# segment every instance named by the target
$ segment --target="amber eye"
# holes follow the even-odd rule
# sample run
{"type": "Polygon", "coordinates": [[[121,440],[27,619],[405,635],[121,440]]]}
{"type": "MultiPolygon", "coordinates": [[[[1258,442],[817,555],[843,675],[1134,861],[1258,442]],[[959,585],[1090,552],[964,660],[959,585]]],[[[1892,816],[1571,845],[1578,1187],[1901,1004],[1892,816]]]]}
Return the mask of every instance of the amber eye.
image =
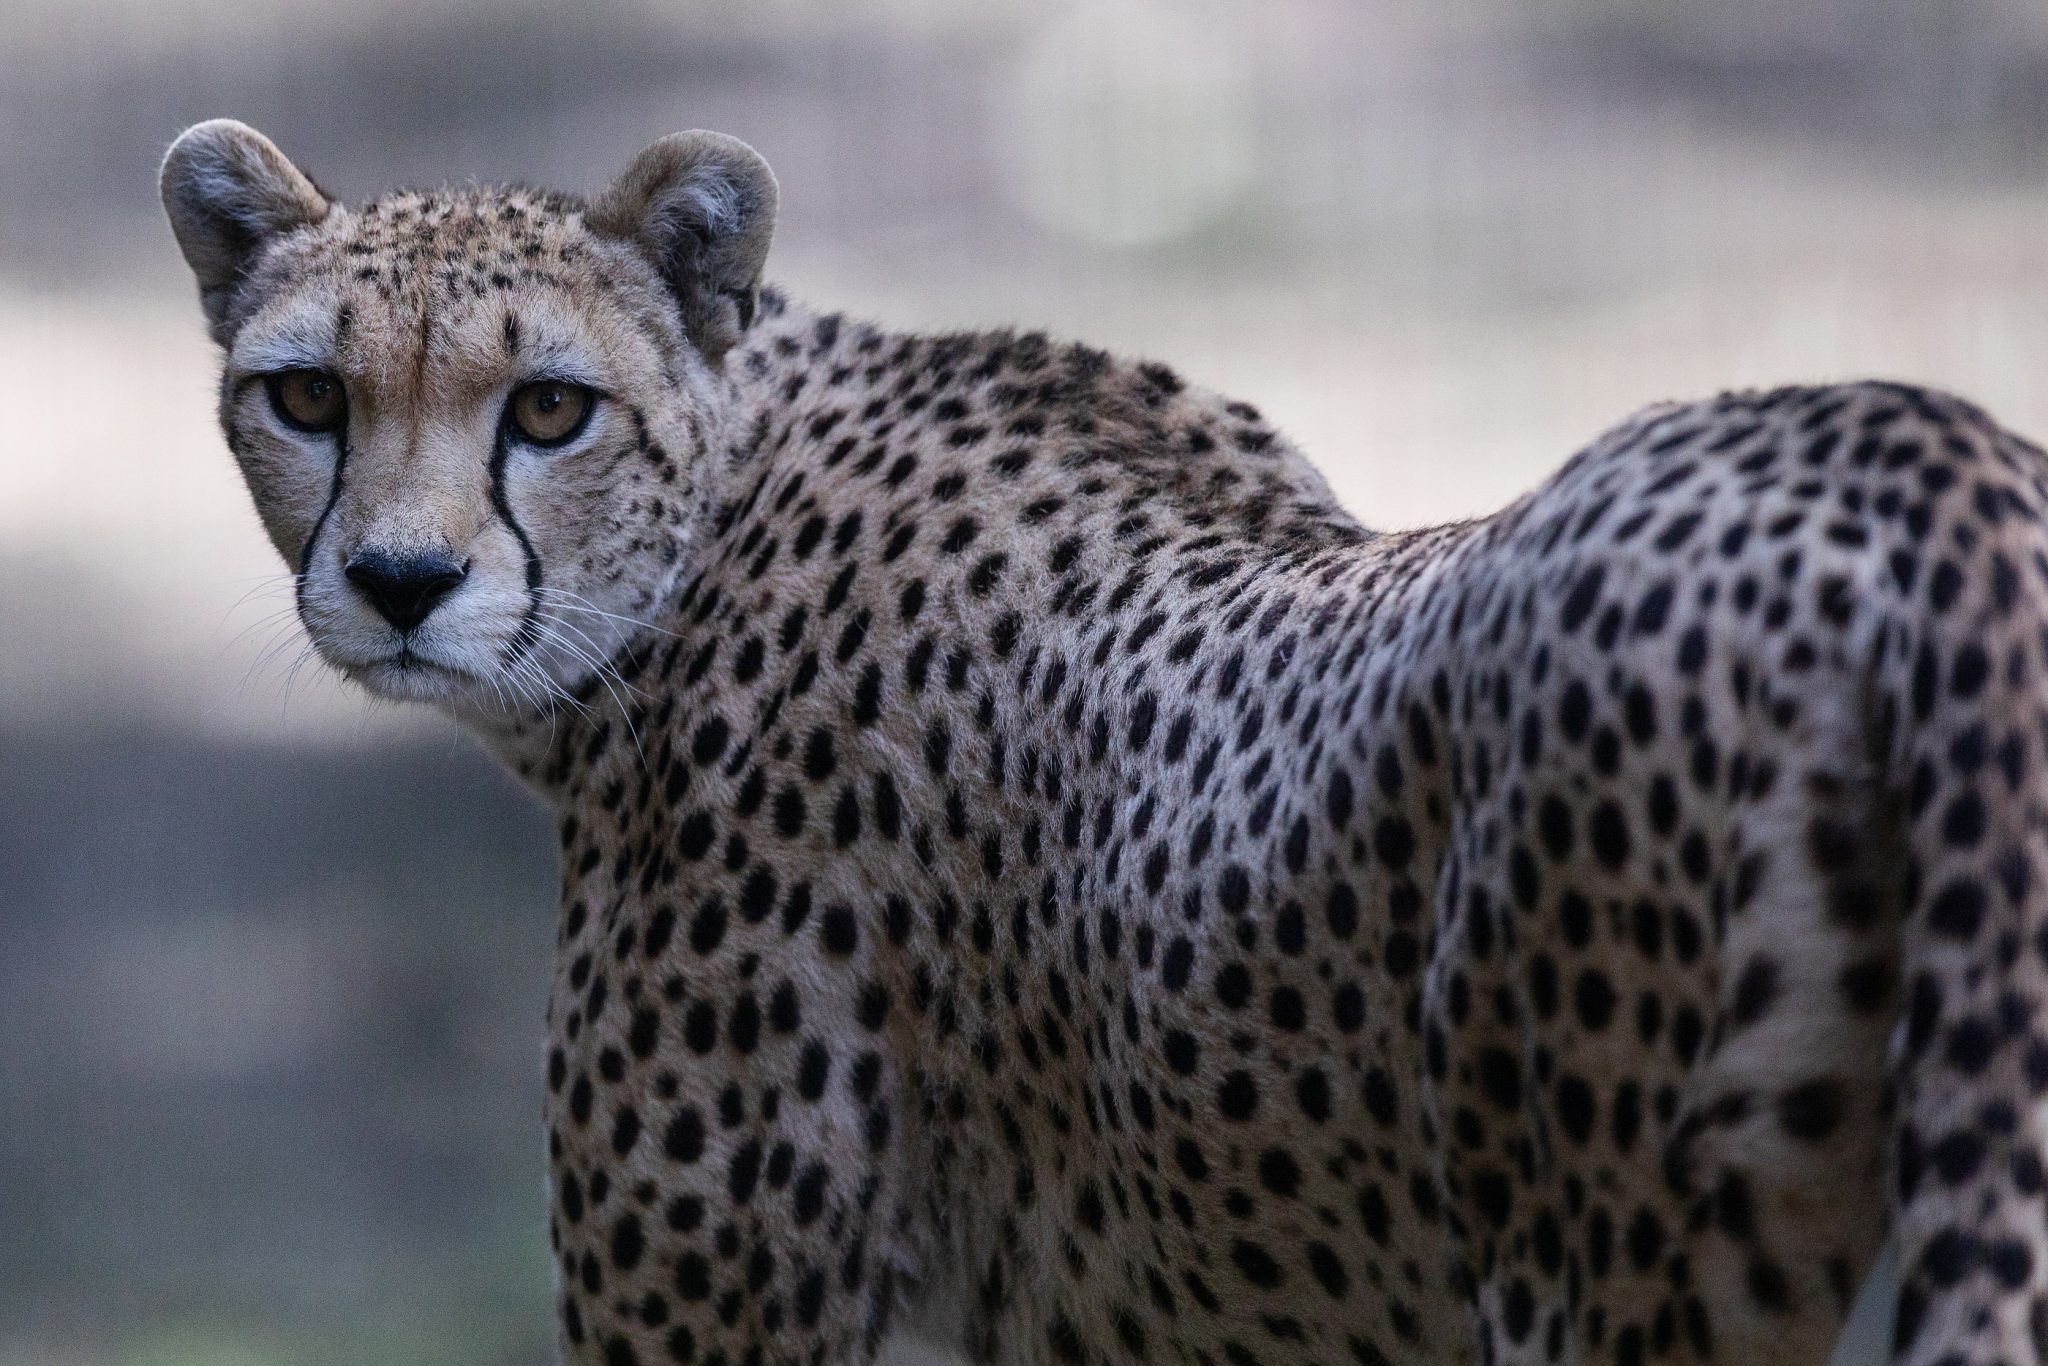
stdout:
{"type": "Polygon", "coordinates": [[[525,384],[514,393],[508,406],[508,418],[517,435],[534,445],[553,446],[566,442],[581,430],[593,406],[593,394],[588,388],[563,381],[541,380],[525,384]]]}
{"type": "Polygon", "coordinates": [[[346,395],[340,380],[329,372],[313,369],[297,369],[271,374],[265,379],[273,409],[287,425],[302,431],[323,432],[338,428],[346,414],[346,395]]]}

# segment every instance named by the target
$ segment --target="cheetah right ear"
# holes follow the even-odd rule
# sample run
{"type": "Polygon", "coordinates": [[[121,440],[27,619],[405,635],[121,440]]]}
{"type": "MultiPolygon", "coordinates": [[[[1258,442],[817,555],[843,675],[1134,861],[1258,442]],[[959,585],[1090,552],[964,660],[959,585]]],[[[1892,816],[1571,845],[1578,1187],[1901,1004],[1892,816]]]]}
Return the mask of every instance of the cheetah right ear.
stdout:
{"type": "Polygon", "coordinates": [[[221,336],[236,288],[266,244],[283,233],[322,220],[332,207],[330,199],[265,136],[244,124],[227,118],[195,124],[178,137],[167,153],[159,175],[160,195],[181,251],[197,278],[203,308],[218,340],[221,336]]]}
{"type": "Polygon", "coordinates": [[[641,248],[660,271],[680,305],[685,330],[691,341],[714,366],[751,323],[777,211],[778,185],[765,160],[744,142],[723,134],[701,130],[670,135],[647,147],[587,211],[585,221],[597,232],[626,239],[641,248]]]}

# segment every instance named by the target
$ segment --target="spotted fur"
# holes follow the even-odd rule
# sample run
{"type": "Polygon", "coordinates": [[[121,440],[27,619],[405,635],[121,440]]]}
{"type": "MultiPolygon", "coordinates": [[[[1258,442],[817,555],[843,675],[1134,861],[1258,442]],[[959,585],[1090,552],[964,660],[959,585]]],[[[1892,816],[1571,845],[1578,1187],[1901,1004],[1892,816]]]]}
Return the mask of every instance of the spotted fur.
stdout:
{"type": "MultiPolygon", "coordinates": [[[[501,708],[478,678],[431,685],[560,812],[563,894],[547,1053],[547,1129],[563,1355],[578,1362],[742,1366],[867,1360],[891,1326],[958,1305],[960,1349],[1000,1363],[1821,1363],[1887,1230],[1903,1249],[1897,1360],[1917,1366],[2048,1360],[2048,1229],[2043,1223],[2048,772],[2048,459],[1959,399],[1889,383],[1790,388],[1645,409],[1500,514],[1421,532],[1366,531],[1255,408],[1191,387],[1170,369],[1023,332],[907,336],[690,275],[701,266],[564,197],[473,190],[401,197],[262,234],[246,268],[207,295],[228,354],[226,428],[283,553],[312,564],[384,526],[502,552],[474,610],[421,649],[503,648],[538,605],[507,528],[531,537],[531,573],[615,614],[599,659],[534,650],[553,690],[501,708]],[[292,312],[390,340],[323,360],[343,374],[410,374],[376,413],[394,435],[356,504],[353,437],[323,480],[234,396],[247,327],[292,312]],[[460,365],[518,376],[515,349],[438,343],[551,329],[586,343],[611,382],[607,429],[553,461],[508,460],[447,414],[460,365]]],[[[402,647],[309,573],[308,629],[372,688],[414,696],[367,660],[402,647]]]]}

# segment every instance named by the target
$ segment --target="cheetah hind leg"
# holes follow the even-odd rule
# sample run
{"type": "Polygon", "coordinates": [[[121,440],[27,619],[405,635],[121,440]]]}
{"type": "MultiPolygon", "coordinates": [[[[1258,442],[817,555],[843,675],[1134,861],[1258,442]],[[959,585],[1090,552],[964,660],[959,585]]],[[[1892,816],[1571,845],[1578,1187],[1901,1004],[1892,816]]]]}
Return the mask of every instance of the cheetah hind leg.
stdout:
{"type": "MultiPolygon", "coordinates": [[[[1568,882],[1529,891],[1558,913],[1519,924],[1502,910],[1519,894],[1467,872],[1438,945],[1423,1006],[1446,1050],[1437,1124],[1455,1135],[1460,1115],[1487,1116],[1488,1149],[1445,1143],[1445,1189],[1472,1193],[1464,1212],[1487,1360],[1513,1364],[1549,1361],[1825,1366],[1886,1232],[1887,1046],[1897,1015],[1904,876],[1900,801],[1888,794],[1858,686],[1831,710],[1816,702],[1767,754],[1735,745],[1715,764],[1743,802],[1697,806],[1686,836],[1714,849],[1697,891],[1637,868],[1571,867],[1568,882]],[[1533,1026],[1532,1052],[1515,1067],[1515,1032],[1499,1011],[1444,1015],[1461,972],[1469,1001],[1517,999],[1513,959],[1466,944],[1487,907],[1494,911],[1490,943],[1553,929],[1557,936],[1528,946],[1564,966],[1539,975],[1555,982],[1517,1007],[1533,1026]],[[1509,1202],[1483,1193],[1509,1191],[1495,1153],[1529,1153],[1529,1178],[1509,1202]]],[[[1759,734],[1747,716],[1726,715],[1720,734],[1759,734]]],[[[1861,662],[1837,660],[1845,680],[1861,662]]]]}
{"type": "Polygon", "coordinates": [[[1894,1059],[1897,1105],[1893,1179],[1899,1280],[1894,1349],[1897,1366],[2041,1366],[2048,1361],[2048,1216],[2044,1216],[2044,1152],[2048,1152],[2048,769],[2048,535],[2032,520],[2008,516],[1995,534],[1966,547],[1974,553],[1955,604],[1911,631],[1894,629],[1886,659],[1887,696],[1898,719],[1893,771],[1905,776],[1909,800],[1901,1010],[1894,1059]]]}
{"type": "Polygon", "coordinates": [[[1983,542],[1951,610],[1930,617],[1913,604],[1881,621],[1871,639],[1869,690],[1774,756],[1783,768],[1768,799],[1745,810],[1729,830],[1722,967],[1708,1059],[1690,1078],[1667,1149],[1666,1180],[1689,1197],[1685,1267],[1717,1360],[1822,1363],[1889,1224],[1898,1285],[1890,1351],[1897,1366],[2048,1366],[2048,1172],[2048,696],[2048,536],[2016,518],[1983,542]]]}
{"type": "Polygon", "coordinates": [[[1900,918],[1904,909],[1903,805],[1884,782],[1868,725],[1848,714],[1826,716],[1817,704],[1808,708],[1809,730],[1770,761],[1776,764],[1764,797],[1729,822],[1716,897],[1724,927],[1711,999],[1699,1002],[1710,1021],[1705,1059],[1683,1084],[1683,1099],[1664,1151],[1664,1181],[1683,1206],[1682,1257],[1661,1269],[1683,1280],[1679,1334],[1702,1360],[1817,1366],[1828,1362],[1887,1233],[1885,1176],[1892,1117],[1886,1058],[1900,997],[1900,918]]]}

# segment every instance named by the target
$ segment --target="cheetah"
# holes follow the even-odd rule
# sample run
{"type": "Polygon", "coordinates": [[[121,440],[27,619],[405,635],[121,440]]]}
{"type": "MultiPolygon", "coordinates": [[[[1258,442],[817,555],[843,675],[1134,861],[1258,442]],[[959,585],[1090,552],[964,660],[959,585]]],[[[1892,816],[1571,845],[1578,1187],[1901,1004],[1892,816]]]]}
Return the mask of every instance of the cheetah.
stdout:
{"type": "Polygon", "coordinates": [[[218,418],[321,656],[374,695],[430,703],[457,717],[558,812],[562,894],[545,1057],[549,1216],[562,1358],[611,1366],[864,1363],[893,1328],[939,1323],[968,1358],[1011,1366],[1098,1363],[1822,1363],[1884,1239],[1901,1259],[1894,1359],[1909,1366],[2048,1361],[2048,1014],[2048,457],[1957,397],[1887,382],[1791,387],[1645,408],[1498,514],[1418,531],[1368,531],[1255,407],[1193,387],[1171,369],[1018,330],[914,336],[804,307],[762,281],[779,189],[751,148],[702,131],[658,140],[596,198],[509,187],[398,193],[344,207],[245,125],[217,120],[186,131],[163,163],[162,197],[223,360],[218,418]]]}

